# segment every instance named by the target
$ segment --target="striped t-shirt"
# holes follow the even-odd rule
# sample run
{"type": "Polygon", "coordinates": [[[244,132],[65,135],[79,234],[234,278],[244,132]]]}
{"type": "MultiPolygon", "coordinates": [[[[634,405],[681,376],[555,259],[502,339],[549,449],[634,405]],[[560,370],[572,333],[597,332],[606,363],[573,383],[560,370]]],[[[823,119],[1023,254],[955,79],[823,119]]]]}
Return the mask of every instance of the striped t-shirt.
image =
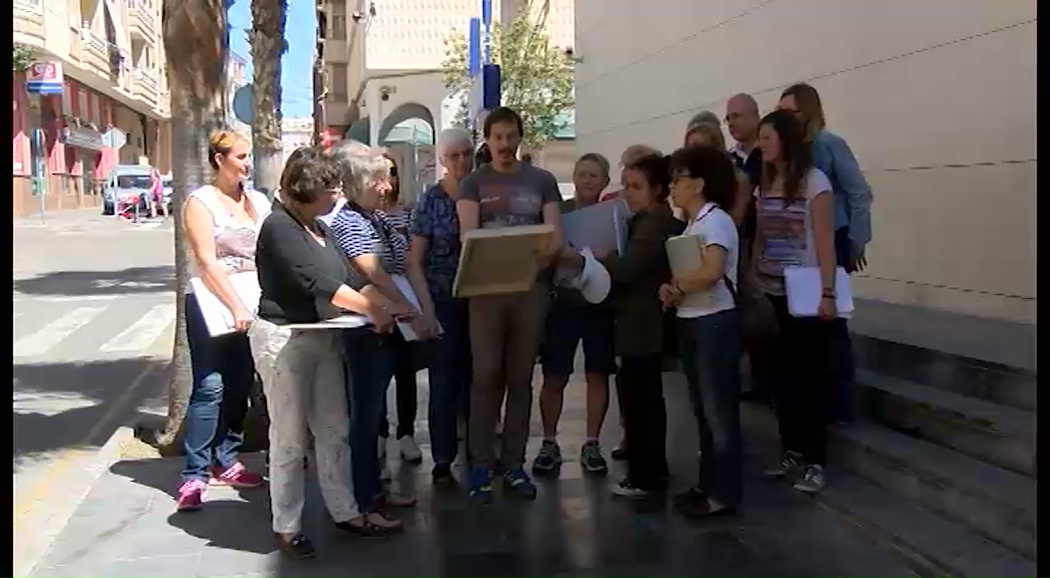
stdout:
{"type": "Polygon", "coordinates": [[[331,225],[337,243],[347,257],[351,259],[368,254],[373,254],[379,257],[383,269],[390,275],[405,275],[408,245],[407,238],[398,232],[388,216],[378,211],[368,213],[355,204],[347,203],[332,220],[331,225]]]}

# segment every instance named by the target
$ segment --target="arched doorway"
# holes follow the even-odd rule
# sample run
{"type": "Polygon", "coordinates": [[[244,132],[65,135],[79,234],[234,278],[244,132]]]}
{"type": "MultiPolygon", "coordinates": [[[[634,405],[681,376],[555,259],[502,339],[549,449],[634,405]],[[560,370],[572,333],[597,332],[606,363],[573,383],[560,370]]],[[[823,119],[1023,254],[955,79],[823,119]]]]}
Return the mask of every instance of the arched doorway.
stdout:
{"type": "MultiPolygon", "coordinates": [[[[382,120],[378,133],[378,144],[388,149],[398,162],[401,195],[404,203],[412,204],[424,190],[436,181],[435,134],[435,124],[433,115],[428,108],[418,103],[408,102],[398,106],[382,120]]],[[[349,132],[355,132],[353,125],[349,132]]],[[[368,122],[366,118],[358,122],[368,122]]]]}

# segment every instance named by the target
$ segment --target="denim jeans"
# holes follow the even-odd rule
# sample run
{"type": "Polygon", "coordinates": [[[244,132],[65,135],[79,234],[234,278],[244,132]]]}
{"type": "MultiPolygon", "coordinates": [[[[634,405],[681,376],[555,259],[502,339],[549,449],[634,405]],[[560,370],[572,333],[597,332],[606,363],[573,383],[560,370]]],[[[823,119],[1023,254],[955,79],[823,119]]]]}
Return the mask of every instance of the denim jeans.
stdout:
{"type": "Polygon", "coordinates": [[[699,430],[701,456],[698,488],[727,506],[735,506],[740,502],[743,476],[743,444],[739,413],[741,334],[738,312],[734,309],[698,317],[679,319],[679,352],[699,430]]]}
{"type": "Polygon", "coordinates": [[[382,483],[380,479],[381,465],[378,458],[378,442],[385,403],[385,393],[393,373],[393,358],[388,336],[379,335],[368,329],[344,331],[342,344],[346,369],[350,427],[350,441],[353,483],[357,501],[362,512],[367,513],[375,511],[382,493],[382,483]]]}
{"type": "Polygon", "coordinates": [[[213,337],[209,333],[195,296],[191,293],[186,295],[185,308],[188,342],[191,358],[193,384],[185,421],[184,449],[186,456],[186,464],[182,474],[184,480],[195,479],[208,481],[210,465],[226,468],[236,463],[243,440],[243,429],[249,396],[255,374],[254,365],[247,335],[242,332],[213,337]]]}
{"type": "Polygon", "coordinates": [[[458,455],[457,417],[468,418],[470,385],[472,372],[469,333],[468,305],[466,300],[435,300],[435,314],[444,332],[439,338],[430,343],[429,374],[430,387],[428,417],[432,456],[435,464],[452,464],[458,455]]]}

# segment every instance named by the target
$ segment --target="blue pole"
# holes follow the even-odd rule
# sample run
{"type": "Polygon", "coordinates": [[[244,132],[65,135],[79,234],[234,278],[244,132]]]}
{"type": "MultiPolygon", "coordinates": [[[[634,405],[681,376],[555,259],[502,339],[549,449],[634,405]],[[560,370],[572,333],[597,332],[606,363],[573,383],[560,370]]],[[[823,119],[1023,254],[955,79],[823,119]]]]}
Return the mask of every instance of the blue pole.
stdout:
{"type": "Polygon", "coordinates": [[[484,26],[485,39],[484,46],[484,63],[487,64],[491,63],[491,34],[492,12],[492,0],[482,0],[482,22],[484,26]]]}
{"type": "Polygon", "coordinates": [[[468,47],[468,73],[471,78],[476,77],[481,68],[481,20],[475,17],[470,19],[469,24],[468,47]]]}

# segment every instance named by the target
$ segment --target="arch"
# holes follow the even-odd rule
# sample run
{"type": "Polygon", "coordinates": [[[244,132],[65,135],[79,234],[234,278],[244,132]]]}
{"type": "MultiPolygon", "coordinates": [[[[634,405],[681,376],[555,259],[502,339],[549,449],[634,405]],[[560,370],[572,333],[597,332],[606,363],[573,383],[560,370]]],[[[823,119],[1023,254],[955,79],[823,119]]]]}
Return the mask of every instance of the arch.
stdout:
{"type": "Polygon", "coordinates": [[[412,102],[408,102],[398,106],[385,117],[380,126],[378,144],[384,144],[393,129],[401,123],[410,119],[417,118],[427,123],[430,127],[430,144],[433,144],[433,135],[435,124],[433,115],[427,107],[418,103],[412,102]]]}

